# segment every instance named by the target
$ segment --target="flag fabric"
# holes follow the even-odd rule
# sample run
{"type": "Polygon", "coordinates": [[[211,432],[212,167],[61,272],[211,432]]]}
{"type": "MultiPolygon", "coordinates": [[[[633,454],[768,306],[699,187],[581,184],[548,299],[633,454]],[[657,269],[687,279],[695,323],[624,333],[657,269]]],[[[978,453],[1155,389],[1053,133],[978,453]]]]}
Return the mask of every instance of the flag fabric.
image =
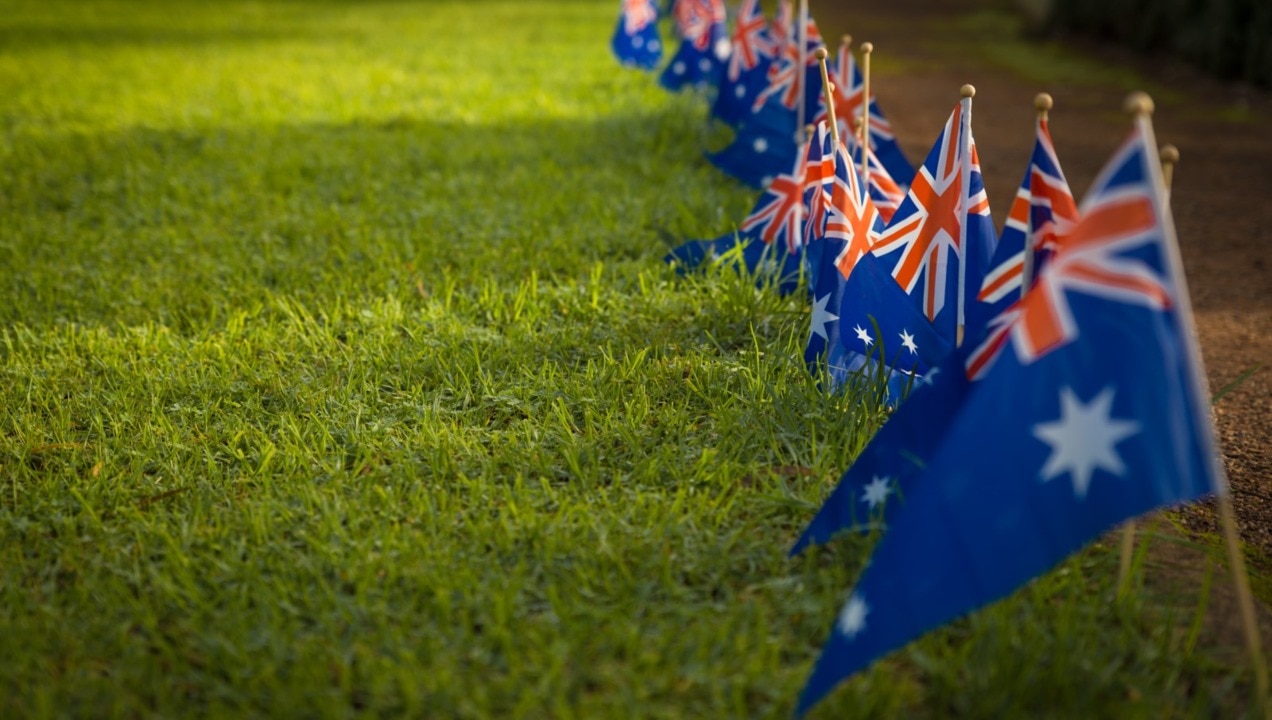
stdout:
{"type": "Polygon", "coordinates": [[[823,357],[833,386],[842,385],[853,372],[884,381],[886,403],[897,407],[917,375],[921,375],[947,354],[950,348],[869,250],[883,226],[871,199],[864,193],[860,178],[842,143],[837,147],[833,188],[822,239],[808,246],[810,286],[813,304],[812,325],[805,351],[805,361],[814,372],[823,357]]]}
{"type": "Polygon", "coordinates": [[[612,50],[623,65],[648,70],[656,68],[662,56],[662,44],[657,25],[659,13],[655,0],[622,0],[619,20],[611,41],[612,50]]]}
{"type": "Polygon", "coordinates": [[[804,156],[795,160],[789,174],[781,174],[772,180],[736,232],[711,240],[693,240],[674,248],[664,259],[682,273],[697,267],[710,260],[734,261],[742,269],[757,276],[757,284],[774,283],[782,295],[791,294],[796,288],[803,270],[804,170],[809,156],[815,153],[814,140],[809,138],[804,156]]]}
{"type": "Polygon", "coordinates": [[[814,54],[818,48],[825,47],[814,19],[809,17],[805,26],[805,41],[802,54],[800,47],[797,22],[789,23],[778,43],[777,55],[768,70],[767,85],[754,99],[750,116],[742,122],[749,124],[763,124],[776,129],[789,128],[793,135],[799,131],[798,118],[800,103],[804,105],[804,120],[811,123],[821,112],[824,106],[820,66],[814,54]],[[804,61],[801,67],[801,53],[804,61]]]}
{"type": "Polygon", "coordinates": [[[951,345],[957,341],[957,328],[965,322],[965,306],[975,301],[995,245],[996,239],[970,125],[971,98],[964,98],[954,108],[935,144],[914,179],[906,198],[872,250],[891,270],[892,275],[951,345]]]}
{"type": "Polygon", "coordinates": [[[735,20],[735,28],[732,35],[730,53],[711,112],[713,116],[734,127],[738,127],[751,113],[752,103],[767,85],[768,70],[776,55],[777,45],[770,32],[769,26],[759,7],[759,0],[743,0],[735,20]]]}
{"type": "MultiPolygon", "coordinates": [[[[868,251],[874,235],[881,227],[877,212],[861,191],[857,175],[841,142],[833,154],[829,199],[822,222],[806,222],[806,228],[820,227],[806,249],[810,293],[813,306],[810,333],[805,350],[805,361],[813,372],[822,361],[846,372],[839,356],[832,357],[826,353],[838,347],[839,324],[837,315],[845,279],[856,259],[868,251]]],[[[822,122],[818,128],[825,141],[829,141],[826,123],[822,122]]],[[[835,377],[835,385],[839,384],[841,378],[835,377]]]]}
{"type": "Polygon", "coordinates": [[[832,138],[826,123],[822,122],[815,129],[806,154],[802,172],[804,180],[804,215],[802,244],[806,246],[816,240],[822,237],[830,210],[831,196],[836,174],[835,155],[832,145],[832,138]]]}
{"type": "Polygon", "coordinates": [[[814,109],[804,116],[811,119],[821,105],[821,74],[812,51],[821,46],[821,38],[814,21],[810,18],[806,26],[806,62],[804,74],[798,71],[799,54],[795,23],[790,21],[790,3],[781,3],[773,24],[773,34],[778,50],[768,69],[765,87],[755,98],[747,115],[738,121],[738,132],[731,144],[719,152],[707,154],[708,159],[723,171],[754,187],[764,188],[777,172],[784,172],[799,151],[797,140],[802,130],[798,125],[798,99],[802,91],[806,105],[814,109]]]}
{"type": "MultiPolygon", "coordinates": [[[[827,70],[835,89],[833,93],[837,120],[842,137],[856,137],[854,130],[855,121],[862,116],[864,89],[864,77],[856,63],[848,38],[845,36],[838,50],[837,62],[827,70]]],[[[890,177],[907,186],[916,171],[905,156],[896,139],[890,123],[879,107],[877,96],[872,93],[870,99],[870,146],[890,177]]],[[[820,121],[826,114],[824,106],[814,122],[820,121]]]]}
{"type": "Polygon", "coordinates": [[[941,362],[911,383],[909,397],[891,415],[850,466],[790,551],[792,557],[812,545],[824,544],[841,532],[850,531],[864,532],[887,525],[891,515],[895,515],[938,447],[962,402],[970,385],[964,373],[965,351],[952,351],[941,362]]]}
{"type": "Polygon", "coordinates": [[[1053,252],[1057,237],[1067,232],[1078,220],[1077,207],[1063,173],[1051,139],[1047,120],[1040,116],[1036,122],[1036,139],[1029,165],[1014,201],[987,273],[982,283],[977,301],[969,309],[966,338],[976,338],[984,333],[990,320],[999,316],[1023,294],[1026,275],[1032,281],[1053,252]]]}
{"type": "Polygon", "coordinates": [[[1213,435],[1204,378],[1172,224],[1167,211],[1151,126],[1140,116],[1130,137],[1101,172],[1081,209],[1079,224],[1059,240],[1058,250],[1010,317],[999,340],[989,339],[966,354],[967,375],[974,380],[921,476],[916,478],[848,598],[798,703],[801,716],[839,681],[928,630],[1004,596],[1121,521],[1160,506],[1188,501],[1224,487],[1213,435]]]}
{"type": "MultiPolygon", "coordinates": [[[[873,254],[867,254],[858,259],[845,283],[838,314],[841,327],[839,341],[845,350],[863,355],[875,354],[889,376],[897,372],[897,383],[922,376],[949,354],[953,346],[908,299],[904,291],[873,254]]],[[[889,393],[889,405],[898,406],[903,398],[899,393],[889,393]]]]}
{"type": "MultiPolygon", "coordinates": [[[[868,174],[867,187],[871,198],[885,225],[889,223],[906,198],[908,187],[900,185],[879,161],[873,149],[869,155],[867,167],[868,174]]],[[[859,168],[861,161],[861,145],[853,139],[847,144],[851,149],[852,162],[859,168]]]]}
{"type": "Polygon", "coordinates": [[[729,42],[725,28],[726,15],[723,0],[676,0],[672,10],[681,44],[660,77],[660,83],[669,90],[675,91],[688,87],[704,87],[717,84],[723,64],[729,53],[729,42]]]}
{"type": "Polygon", "coordinates": [[[707,159],[723,172],[757,189],[764,189],[778,176],[788,171],[799,157],[799,150],[793,128],[775,128],[762,124],[744,123],[739,129],[732,143],[720,151],[706,154],[707,159]]]}

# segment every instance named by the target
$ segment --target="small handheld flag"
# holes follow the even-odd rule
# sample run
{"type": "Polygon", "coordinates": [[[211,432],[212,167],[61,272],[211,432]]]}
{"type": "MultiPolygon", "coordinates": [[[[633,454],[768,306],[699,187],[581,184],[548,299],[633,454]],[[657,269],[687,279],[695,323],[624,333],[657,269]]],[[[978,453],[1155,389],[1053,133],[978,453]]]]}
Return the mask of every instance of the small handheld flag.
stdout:
{"type": "Polygon", "coordinates": [[[723,0],[676,0],[672,12],[681,41],[677,52],[664,70],[659,81],[667,90],[676,91],[686,87],[704,87],[717,84],[722,65],[729,53],[729,44],[724,25],[726,17],[723,0]]]}
{"type": "Polygon", "coordinates": [[[622,0],[619,19],[611,43],[612,50],[623,65],[648,70],[655,69],[662,56],[662,45],[657,26],[658,10],[656,0],[622,0]]]}

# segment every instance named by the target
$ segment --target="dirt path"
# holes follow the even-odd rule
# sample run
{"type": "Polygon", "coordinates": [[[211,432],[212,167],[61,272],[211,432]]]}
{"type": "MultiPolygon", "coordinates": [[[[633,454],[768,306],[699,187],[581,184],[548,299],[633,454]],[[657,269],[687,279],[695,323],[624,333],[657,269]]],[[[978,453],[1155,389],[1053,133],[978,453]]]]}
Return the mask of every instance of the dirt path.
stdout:
{"type": "MultiPolygon", "coordinates": [[[[977,87],[973,122],[994,216],[1000,228],[1032,147],[1033,96],[1043,90],[1055,97],[1051,126],[1058,155],[1078,200],[1130,127],[1120,109],[1128,88],[1139,83],[1125,69],[1136,71],[1159,100],[1154,120],[1159,142],[1177,145],[1182,158],[1176,174],[1172,202],[1212,391],[1217,391],[1260,361],[1272,365],[1272,267],[1272,97],[1209,79],[1178,64],[1147,60],[1113,48],[1087,44],[1067,48],[1091,62],[1062,67],[1040,62],[1036,51],[1017,40],[1003,15],[976,14],[977,3],[967,0],[905,0],[851,4],[812,0],[812,10],[831,45],[846,31],[875,45],[877,95],[911,161],[920,162],[957,98],[960,85],[969,82],[977,87]]],[[[1255,561],[1272,570],[1272,550],[1272,367],[1264,368],[1224,398],[1216,408],[1221,444],[1233,488],[1242,539],[1257,550],[1255,561]]],[[[1190,529],[1206,530],[1214,527],[1212,508],[1204,504],[1184,510],[1181,518],[1190,529]]]]}

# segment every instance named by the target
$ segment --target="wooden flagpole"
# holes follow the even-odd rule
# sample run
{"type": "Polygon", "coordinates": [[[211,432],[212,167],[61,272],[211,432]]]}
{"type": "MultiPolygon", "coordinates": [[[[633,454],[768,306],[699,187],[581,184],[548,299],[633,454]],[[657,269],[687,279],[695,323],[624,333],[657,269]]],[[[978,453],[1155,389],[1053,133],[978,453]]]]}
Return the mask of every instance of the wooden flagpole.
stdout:
{"type": "MultiPolygon", "coordinates": [[[[1123,597],[1129,591],[1131,566],[1136,542],[1137,523],[1133,518],[1124,524],[1120,548],[1117,598],[1123,597]]],[[[1159,153],[1162,175],[1162,183],[1168,202],[1172,185],[1174,165],[1179,161],[1179,151],[1172,145],[1162,146],[1159,153]]]]}
{"type": "MultiPolygon", "coordinates": [[[[797,39],[797,58],[798,66],[795,70],[795,75],[791,82],[795,83],[797,99],[797,132],[802,133],[806,124],[805,111],[805,92],[804,85],[806,78],[807,56],[807,23],[809,14],[808,7],[808,0],[799,0],[797,39]]],[[[798,144],[802,147],[807,138],[801,136],[798,144]]]]}
{"type": "Polygon", "coordinates": [[[863,82],[862,127],[860,137],[862,150],[861,167],[861,176],[864,180],[868,176],[868,159],[870,150],[869,143],[869,111],[871,91],[871,72],[870,63],[873,46],[871,42],[864,42],[861,46],[863,82]]]}
{"type": "MultiPolygon", "coordinates": [[[[1255,712],[1272,720],[1272,704],[1269,697],[1268,671],[1263,653],[1251,590],[1235,521],[1230,489],[1221,459],[1217,455],[1210,460],[1221,530],[1227,547],[1244,633],[1254,678],[1255,712]]],[[[1183,329],[1189,336],[1186,349],[1197,372],[1192,390],[1195,404],[1209,411],[1210,398],[1203,360],[1196,340],[1197,334],[1177,239],[1169,209],[1163,205],[1158,208],[1161,223],[1168,237],[1166,258],[1170,274],[1176,282],[1179,313],[1183,329]]],[[[1153,102],[1147,94],[1138,91],[1127,98],[1126,108],[1136,119],[1149,144],[1156,143],[1151,121],[1153,102]]],[[[1206,430],[1214,443],[1213,425],[1208,416],[1206,430]]]]}
{"type": "Polygon", "coordinates": [[[832,139],[832,156],[839,143],[839,137],[834,104],[834,87],[829,78],[827,63],[828,52],[825,47],[820,47],[815,51],[815,55],[819,62],[821,76],[823,84],[823,94],[827,108],[828,122],[832,139]]]}
{"type": "Polygon", "coordinates": [[[961,98],[968,101],[968,111],[962,114],[962,127],[958,129],[959,143],[963,142],[965,136],[969,143],[969,147],[965,148],[961,159],[960,177],[962,216],[959,226],[959,260],[957,286],[957,308],[956,347],[962,347],[965,331],[965,302],[966,264],[965,259],[961,254],[965,253],[967,242],[967,196],[969,188],[971,171],[970,124],[970,102],[977,92],[972,84],[964,84],[960,90],[961,98]],[[966,135],[962,132],[964,126],[967,130],[966,135]]]}

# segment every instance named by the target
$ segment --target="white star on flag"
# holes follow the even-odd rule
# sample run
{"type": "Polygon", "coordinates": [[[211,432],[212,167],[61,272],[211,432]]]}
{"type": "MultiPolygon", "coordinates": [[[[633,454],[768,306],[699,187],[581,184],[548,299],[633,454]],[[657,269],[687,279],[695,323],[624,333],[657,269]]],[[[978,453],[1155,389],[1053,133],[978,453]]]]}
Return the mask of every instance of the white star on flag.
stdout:
{"type": "Polygon", "coordinates": [[[940,367],[933,367],[930,371],[919,380],[918,385],[921,386],[933,386],[936,377],[940,371],[940,367]]]}
{"type": "Polygon", "coordinates": [[[912,353],[917,355],[917,346],[914,340],[914,336],[910,334],[904,329],[900,334],[902,345],[912,353]]]}
{"type": "Polygon", "coordinates": [[[674,74],[681,75],[685,73],[686,67],[683,61],[676,61],[672,66],[672,70],[674,74]]]}
{"type": "Polygon", "coordinates": [[[868,504],[871,511],[886,499],[890,491],[890,478],[886,477],[874,476],[871,482],[865,486],[861,501],[868,504]]]}
{"type": "Polygon", "coordinates": [[[1110,417],[1115,391],[1113,387],[1106,387],[1087,404],[1082,404],[1071,387],[1061,388],[1061,417],[1053,422],[1034,425],[1033,435],[1051,447],[1051,453],[1041,472],[1042,481],[1049,481],[1067,472],[1071,475],[1074,492],[1078,498],[1085,498],[1094,472],[1098,467],[1120,478],[1125,472],[1126,468],[1115,448],[1117,443],[1140,432],[1140,423],[1128,420],[1118,420],[1110,417]]]}
{"type": "Polygon", "coordinates": [[[831,297],[831,293],[828,293],[819,300],[815,301],[812,314],[812,333],[819,336],[824,340],[829,340],[826,327],[829,323],[838,319],[838,316],[828,311],[827,306],[831,297]]]}
{"type": "Polygon", "coordinates": [[[762,138],[757,138],[753,143],[753,149],[758,153],[763,153],[767,151],[768,145],[766,139],[762,138]]]}
{"type": "Polygon", "coordinates": [[[865,329],[863,329],[860,325],[856,325],[853,329],[858,339],[862,341],[865,345],[869,346],[873,344],[873,340],[865,329]]]}
{"type": "Polygon", "coordinates": [[[845,604],[840,613],[837,624],[839,632],[851,641],[865,626],[865,621],[870,609],[863,599],[854,593],[845,604]]]}

